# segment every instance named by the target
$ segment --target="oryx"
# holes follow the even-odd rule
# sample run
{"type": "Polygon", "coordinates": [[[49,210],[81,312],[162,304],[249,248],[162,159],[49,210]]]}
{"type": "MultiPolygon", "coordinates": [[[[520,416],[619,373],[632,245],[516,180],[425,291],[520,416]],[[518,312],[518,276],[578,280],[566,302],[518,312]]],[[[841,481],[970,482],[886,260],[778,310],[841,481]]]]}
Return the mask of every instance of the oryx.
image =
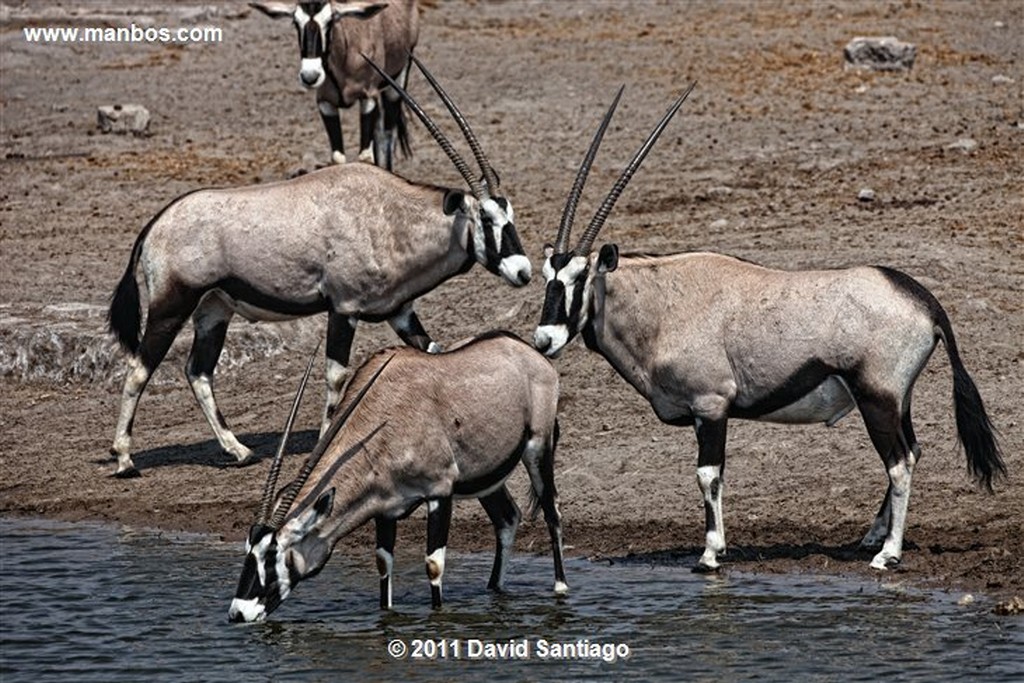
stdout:
{"type": "Polygon", "coordinates": [[[391,171],[396,138],[404,154],[409,155],[408,137],[401,101],[361,56],[366,54],[398,81],[404,83],[408,73],[409,55],[417,44],[419,29],[419,12],[415,0],[389,0],[385,2],[338,2],[315,0],[300,2],[249,2],[251,6],[273,18],[291,17],[298,33],[301,60],[299,80],[303,87],[316,90],[317,106],[330,143],[334,163],[345,163],[345,154],[339,108],[348,108],[358,102],[360,106],[360,129],[359,160],[374,162],[391,171]]]}
{"type": "Polygon", "coordinates": [[[230,431],[214,400],[212,378],[230,319],[237,312],[251,321],[274,321],[327,312],[327,398],[324,429],[338,401],[357,321],[387,321],[405,343],[427,350],[437,350],[412,308],[416,298],[478,263],[516,287],[529,283],[532,268],[515,231],[513,208],[500,192],[496,175],[467,122],[441,87],[436,86],[469,142],[486,182],[477,178],[438,127],[410,97],[412,107],[458,169],[472,192],[412,182],[366,163],[335,166],[285,181],[256,186],[196,191],[172,201],[147,224],[135,242],[126,270],[115,290],[109,312],[109,327],[131,358],[111,453],[118,457],[117,475],[137,475],[130,456],[132,426],[140,395],[189,315],[196,333],[185,371],[198,401],[222,448],[244,462],[251,453],[230,431]],[[135,271],[141,264],[149,297],[146,329],[140,342],[141,310],[135,271]]]}
{"type": "Polygon", "coordinates": [[[718,554],[725,550],[722,497],[727,422],[730,417],[790,423],[835,423],[854,408],[859,409],[871,439],[887,470],[889,483],[882,505],[861,544],[874,547],[885,541],[870,566],[882,570],[900,561],[912,472],[921,454],[911,422],[910,399],[914,383],[941,338],[952,366],[956,422],[971,474],[987,488],[1006,470],[980,395],[961,360],[948,316],[932,294],[909,276],[885,267],[861,267],[835,270],[779,271],[715,253],[682,253],[660,256],[621,254],[613,243],[593,251],[594,241],[623,189],[690,90],[686,91],[665,115],[612,188],[574,249],[568,245],[576,205],[593,159],[619,98],[613,102],[590,146],[568,198],[554,246],[545,249],[546,295],[534,342],[539,350],[553,358],[578,334],[650,403],[660,421],[694,427],[698,443],[697,475],[706,513],[706,548],[695,569],[708,572],[719,568],[718,554]]]}
{"type": "Polygon", "coordinates": [[[555,572],[555,593],[567,592],[562,559],[562,534],[552,467],[558,438],[558,375],[548,360],[513,334],[498,332],[482,335],[452,351],[431,355],[408,347],[384,350],[369,358],[352,376],[342,402],[343,410],[315,446],[296,479],[275,493],[281,457],[298,401],[298,395],[266,483],[258,517],[248,535],[244,565],[228,617],[233,621],[261,621],[279,605],[300,581],[320,572],[340,539],[372,519],[376,525],[376,557],[380,578],[380,607],[391,607],[396,523],[425,502],[427,506],[427,570],[434,608],[440,606],[448,534],[454,497],[478,497],[494,526],[497,546],[488,588],[497,590],[502,583],[521,514],[504,483],[518,462],[523,461],[531,484],[532,512],[542,508],[550,534],[555,572]]]}

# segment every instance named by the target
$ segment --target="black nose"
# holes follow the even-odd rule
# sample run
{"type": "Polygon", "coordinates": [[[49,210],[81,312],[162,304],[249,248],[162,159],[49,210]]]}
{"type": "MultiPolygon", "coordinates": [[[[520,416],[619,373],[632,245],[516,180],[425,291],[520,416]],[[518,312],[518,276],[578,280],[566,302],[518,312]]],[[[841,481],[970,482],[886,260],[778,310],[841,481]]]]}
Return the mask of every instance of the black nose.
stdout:
{"type": "Polygon", "coordinates": [[[300,78],[304,84],[311,87],[315,84],[319,77],[319,74],[301,74],[300,78]]]}

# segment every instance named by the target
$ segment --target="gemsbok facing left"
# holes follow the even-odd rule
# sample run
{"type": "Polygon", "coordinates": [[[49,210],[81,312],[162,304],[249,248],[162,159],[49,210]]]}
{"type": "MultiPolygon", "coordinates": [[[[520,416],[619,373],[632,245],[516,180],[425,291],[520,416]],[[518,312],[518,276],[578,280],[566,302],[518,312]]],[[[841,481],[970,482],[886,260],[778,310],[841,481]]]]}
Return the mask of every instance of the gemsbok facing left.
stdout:
{"type": "Polygon", "coordinates": [[[127,267],[115,290],[109,310],[109,328],[131,357],[111,453],[118,457],[117,476],[138,475],[130,455],[132,429],[140,395],[190,315],[196,333],[186,365],[186,377],[221,447],[242,463],[252,454],[230,431],[214,400],[213,375],[231,318],[236,312],[251,321],[276,321],[327,312],[327,399],[322,429],[326,428],[338,400],[358,321],[387,321],[404,342],[425,350],[438,350],[413,311],[414,300],[477,263],[517,288],[530,282],[531,266],[518,238],[511,204],[499,194],[498,178],[463,116],[432,77],[423,70],[455,117],[487,181],[477,177],[437,126],[402,89],[402,93],[469,185],[471,192],[410,181],[367,163],[333,166],[289,180],[257,186],[196,191],[172,201],[145,226],[135,242],[127,267]],[[142,316],[136,270],[141,265],[149,298],[145,331],[139,340],[142,316]]]}
{"type": "Polygon", "coordinates": [[[911,422],[911,390],[940,339],[944,343],[952,369],[956,424],[971,474],[991,492],[993,479],[1005,473],[1005,466],[979,392],[961,360],[948,316],[931,292],[907,275],[885,267],[863,267],[835,270],[779,271],[715,253],[682,253],[660,256],[620,253],[613,243],[593,252],[594,241],[622,191],[690,90],[686,91],[660,121],[612,188],[574,249],[568,246],[574,214],[587,175],[619,98],[613,102],[593,139],[568,198],[554,245],[545,249],[546,294],[534,341],[538,350],[553,358],[578,334],[648,401],[661,421],[695,428],[698,445],[697,476],[705,507],[706,544],[695,571],[715,571],[725,547],[722,501],[727,421],[731,418],[832,425],[857,407],[888,474],[889,485],[880,508],[862,542],[863,547],[882,546],[870,565],[881,570],[900,562],[912,473],[921,453],[911,422]]]}
{"type": "Polygon", "coordinates": [[[311,452],[295,480],[275,492],[283,452],[299,400],[301,386],[270,470],[256,522],[250,529],[238,588],[229,610],[230,621],[263,621],[291,592],[299,581],[312,577],[325,565],[339,540],[370,520],[375,520],[381,609],[391,608],[394,549],[398,521],[425,503],[427,507],[427,570],[434,608],[442,604],[442,583],[453,498],[478,497],[495,528],[496,551],[488,588],[497,590],[502,584],[521,514],[504,483],[519,461],[524,464],[531,486],[532,511],[542,510],[550,533],[555,575],[555,593],[567,592],[562,559],[562,536],[553,472],[557,433],[558,375],[549,361],[513,334],[497,332],[482,335],[442,354],[427,354],[411,348],[386,349],[370,357],[352,376],[342,402],[342,411],[311,452]]]}

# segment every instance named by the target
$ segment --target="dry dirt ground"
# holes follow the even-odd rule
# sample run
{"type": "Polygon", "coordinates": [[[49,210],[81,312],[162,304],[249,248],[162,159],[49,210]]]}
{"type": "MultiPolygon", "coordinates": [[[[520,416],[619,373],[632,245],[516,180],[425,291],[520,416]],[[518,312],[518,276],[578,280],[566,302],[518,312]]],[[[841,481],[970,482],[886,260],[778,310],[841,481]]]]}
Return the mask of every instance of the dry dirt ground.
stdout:
{"type": "MultiPolygon", "coordinates": [[[[478,130],[513,202],[522,239],[538,271],[543,243],[552,240],[576,166],[605,107],[621,82],[627,93],[596,165],[579,214],[585,222],[626,160],[677,93],[694,79],[699,85],[619,203],[601,238],[630,251],[716,250],[784,269],[886,264],[904,270],[932,289],[953,319],[962,353],[1000,430],[1009,477],[989,496],[969,482],[954,430],[949,365],[939,351],[917,383],[913,410],[925,457],[916,471],[900,580],[1009,597],[1024,594],[1024,423],[1024,97],[1024,3],[997,0],[981,3],[438,2],[423,11],[419,55],[448,86],[478,130]],[[910,72],[844,71],[842,47],[857,35],[892,35],[919,46],[910,72]],[[875,191],[874,202],[857,201],[863,188],[875,191]]],[[[139,480],[115,480],[109,457],[125,359],[105,335],[104,309],[139,229],[170,199],[195,187],[263,183],[327,161],[327,145],[311,95],[298,87],[295,31],[233,2],[206,6],[64,2],[4,6],[0,15],[2,78],[0,161],[0,368],[2,372],[0,512],[205,531],[240,539],[249,524],[295,384],[324,320],[256,326],[235,322],[218,376],[220,404],[232,427],[262,458],[250,468],[229,468],[181,376],[188,331],[143,398],[134,433],[139,480]],[[224,41],[217,44],[29,44],[21,29],[35,25],[127,25],[219,25],[224,41]],[[154,113],[148,137],[101,135],[95,128],[98,105],[140,102],[154,113]]],[[[695,440],[691,431],[660,425],[644,400],[578,341],[556,363],[563,379],[562,436],[556,472],[570,553],[691,564],[703,545],[703,511],[695,479],[695,440]]],[[[855,549],[885,491],[885,474],[855,413],[831,429],[732,422],[725,503],[729,569],[869,575],[870,554],[855,549]]],[[[541,278],[516,291],[478,268],[424,297],[418,311],[435,338],[447,343],[498,325],[531,336],[543,295],[541,278]]],[[[459,186],[459,176],[417,124],[413,158],[399,161],[395,170],[412,179],[459,186]]],[[[457,506],[451,545],[460,550],[488,548],[491,533],[478,506],[466,501],[457,506]]],[[[287,468],[296,469],[311,444],[322,397],[311,391],[287,468]]],[[[386,325],[364,325],[356,336],[355,360],[398,340],[386,325]]],[[[542,522],[523,529],[520,551],[548,552],[542,522]]],[[[421,77],[409,85],[434,115],[444,118],[421,77]]],[[[400,533],[408,544],[422,537],[422,524],[410,520],[400,533]]],[[[369,554],[366,531],[345,542],[369,554]]],[[[522,501],[526,478],[518,471],[512,482],[522,501]]]]}

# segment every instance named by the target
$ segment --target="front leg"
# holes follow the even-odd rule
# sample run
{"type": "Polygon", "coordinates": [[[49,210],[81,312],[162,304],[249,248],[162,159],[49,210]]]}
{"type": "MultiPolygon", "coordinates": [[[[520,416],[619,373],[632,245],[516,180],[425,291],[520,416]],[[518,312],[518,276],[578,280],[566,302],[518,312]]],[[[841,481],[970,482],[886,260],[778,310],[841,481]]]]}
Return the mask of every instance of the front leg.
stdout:
{"type": "Polygon", "coordinates": [[[695,419],[695,426],[699,450],[697,476],[704,502],[706,523],[706,541],[705,550],[693,571],[700,573],[716,572],[720,566],[716,555],[725,552],[726,547],[722,505],[722,496],[727,419],[723,417],[715,420],[695,419]]]}
{"type": "Polygon", "coordinates": [[[349,362],[357,321],[356,319],[329,311],[328,318],[325,357],[326,404],[320,431],[321,436],[325,433],[330,424],[341,398],[343,385],[347,375],[347,366],[349,362]]]}
{"type": "Polygon", "coordinates": [[[334,104],[326,101],[319,101],[318,106],[323,124],[328,136],[332,152],[332,162],[336,164],[342,164],[346,161],[344,149],[341,121],[338,109],[334,104]]]}
{"type": "Polygon", "coordinates": [[[359,160],[365,162],[384,166],[382,157],[377,156],[378,151],[375,142],[377,135],[377,130],[380,124],[380,109],[375,98],[368,98],[360,101],[360,145],[359,160]]]}
{"type": "Polygon", "coordinates": [[[393,584],[394,548],[397,531],[397,521],[378,516],[375,520],[376,534],[376,561],[380,579],[380,608],[386,610],[392,608],[393,584]]]}
{"type": "Polygon", "coordinates": [[[431,585],[432,603],[432,608],[439,608],[442,604],[442,582],[445,565],[445,558],[452,513],[452,497],[447,497],[429,500],[427,506],[427,541],[426,572],[431,585]]]}
{"type": "Polygon", "coordinates": [[[389,319],[388,323],[405,344],[430,353],[440,353],[444,349],[431,339],[414,311],[412,303],[408,303],[401,308],[398,313],[389,319]]]}

